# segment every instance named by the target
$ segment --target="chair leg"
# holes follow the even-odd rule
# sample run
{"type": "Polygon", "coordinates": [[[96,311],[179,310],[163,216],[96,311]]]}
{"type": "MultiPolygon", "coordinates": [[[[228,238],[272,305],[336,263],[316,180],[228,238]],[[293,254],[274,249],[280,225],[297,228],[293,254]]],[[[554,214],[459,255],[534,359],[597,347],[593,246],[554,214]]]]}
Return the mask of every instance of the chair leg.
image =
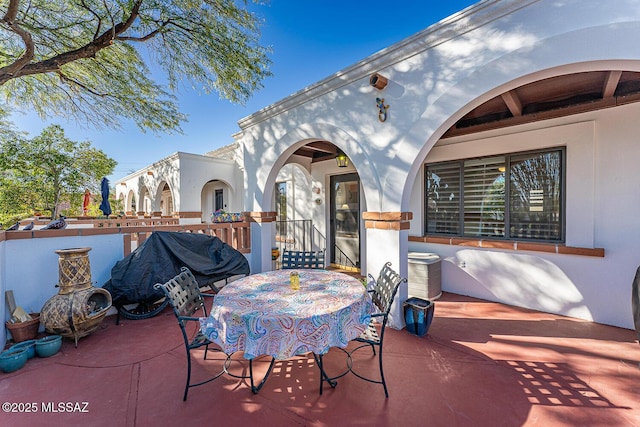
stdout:
{"type": "Polygon", "coordinates": [[[191,351],[187,350],[187,376],[184,394],[183,398],[183,402],[187,400],[187,396],[189,389],[190,385],[191,365],[191,361],[190,352],[191,351]]]}
{"type": "Polygon", "coordinates": [[[382,350],[382,346],[380,346],[380,348],[378,352],[379,358],[379,366],[380,370],[381,382],[383,386],[385,394],[386,399],[387,398],[389,397],[385,379],[384,376],[383,367],[382,350]]]}

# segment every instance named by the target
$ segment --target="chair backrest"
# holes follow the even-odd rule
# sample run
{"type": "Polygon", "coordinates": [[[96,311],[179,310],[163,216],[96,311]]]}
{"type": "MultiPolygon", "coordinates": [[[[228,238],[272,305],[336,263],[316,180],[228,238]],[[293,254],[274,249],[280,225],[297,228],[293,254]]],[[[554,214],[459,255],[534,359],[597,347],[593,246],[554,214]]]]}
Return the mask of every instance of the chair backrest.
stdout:
{"type": "Polygon", "coordinates": [[[199,310],[203,310],[206,317],[206,310],[204,302],[200,292],[200,287],[190,270],[183,266],[180,273],[165,283],[164,284],[158,283],[154,285],[154,289],[159,289],[163,291],[174,311],[175,315],[179,318],[193,316],[199,310]]]}
{"type": "Polygon", "coordinates": [[[373,302],[381,312],[385,314],[385,319],[389,312],[400,284],[408,279],[402,277],[395,271],[391,267],[391,262],[386,262],[373,286],[371,294],[373,302]]]}
{"type": "Polygon", "coordinates": [[[285,269],[305,268],[314,269],[325,269],[325,256],[324,251],[293,251],[285,250],[282,255],[282,268],[285,269]]]}

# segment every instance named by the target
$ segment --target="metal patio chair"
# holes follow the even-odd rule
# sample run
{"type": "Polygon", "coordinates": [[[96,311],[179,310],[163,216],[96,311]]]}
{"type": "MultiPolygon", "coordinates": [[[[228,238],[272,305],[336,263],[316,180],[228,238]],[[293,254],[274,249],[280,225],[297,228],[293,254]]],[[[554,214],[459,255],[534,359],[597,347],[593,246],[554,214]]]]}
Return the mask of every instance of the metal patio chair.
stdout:
{"type": "Polygon", "coordinates": [[[282,269],[296,269],[300,268],[317,269],[325,269],[325,256],[324,251],[295,251],[285,250],[282,255],[282,269]]]}
{"type": "Polygon", "coordinates": [[[380,380],[372,379],[359,374],[351,368],[351,372],[358,377],[366,381],[383,385],[385,395],[388,399],[388,392],[384,376],[383,365],[383,343],[385,330],[388,319],[389,313],[400,284],[407,281],[391,268],[391,263],[387,262],[383,267],[377,279],[370,275],[369,276],[374,282],[372,288],[368,290],[372,298],[372,301],[379,311],[371,315],[371,320],[366,330],[357,338],[354,341],[361,343],[349,353],[350,357],[358,350],[367,347],[371,347],[375,356],[376,352],[376,347],[378,347],[378,353],[380,376],[380,380]],[[378,332],[378,324],[380,324],[378,332]]]}
{"type": "MultiPolygon", "coordinates": [[[[199,326],[194,337],[190,337],[187,331],[187,322],[193,321],[198,322],[199,317],[197,313],[202,313],[202,317],[207,317],[207,311],[204,301],[204,297],[213,297],[214,295],[200,292],[200,288],[191,271],[187,267],[182,267],[180,273],[165,283],[164,284],[158,283],[153,287],[162,291],[172,307],[181,329],[187,354],[187,375],[183,401],[186,401],[189,388],[205,384],[216,379],[225,373],[224,369],[209,379],[197,383],[191,384],[191,350],[205,346],[204,357],[205,361],[209,350],[209,344],[213,344],[201,332],[199,326]]],[[[222,351],[218,349],[212,349],[212,351],[222,351]]]]}

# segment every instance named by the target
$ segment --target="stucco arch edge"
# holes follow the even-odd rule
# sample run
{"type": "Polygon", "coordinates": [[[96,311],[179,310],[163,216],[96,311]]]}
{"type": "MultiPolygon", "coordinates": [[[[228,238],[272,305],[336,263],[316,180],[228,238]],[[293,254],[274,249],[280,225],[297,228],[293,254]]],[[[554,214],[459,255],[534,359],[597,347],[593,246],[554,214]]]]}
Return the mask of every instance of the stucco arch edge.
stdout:
{"type": "Polygon", "coordinates": [[[577,30],[538,41],[535,45],[515,50],[483,65],[459,81],[427,108],[408,133],[409,137],[401,142],[399,152],[412,151],[417,153],[407,173],[401,196],[401,210],[407,210],[411,200],[413,185],[429,152],[447,130],[467,113],[483,103],[503,93],[532,82],[560,75],[582,72],[611,70],[640,71],[640,59],[624,59],[634,55],[629,52],[635,52],[635,57],[640,57],[637,46],[633,46],[632,42],[640,37],[640,22],[635,21],[624,25],[609,25],[577,30]],[[583,49],[579,53],[567,51],[571,43],[576,37],[587,38],[586,31],[590,32],[588,39],[593,40],[588,49],[583,49]],[[619,43],[610,43],[613,37],[619,43]],[[421,141],[420,138],[427,135],[426,139],[421,141]]]}
{"type": "Polygon", "coordinates": [[[263,157],[265,159],[276,159],[272,164],[263,163],[262,170],[258,172],[258,185],[263,187],[261,206],[266,207],[272,204],[275,181],[279,171],[286,163],[288,158],[299,148],[310,142],[322,140],[330,142],[335,145],[347,155],[358,172],[365,197],[366,205],[371,209],[376,206],[380,208],[382,201],[382,186],[373,164],[370,160],[367,152],[359,141],[344,130],[332,125],[323,123],[315,123],[311,124],[303,124],[285,134],[271,147],[267,149],[263,157]]]}

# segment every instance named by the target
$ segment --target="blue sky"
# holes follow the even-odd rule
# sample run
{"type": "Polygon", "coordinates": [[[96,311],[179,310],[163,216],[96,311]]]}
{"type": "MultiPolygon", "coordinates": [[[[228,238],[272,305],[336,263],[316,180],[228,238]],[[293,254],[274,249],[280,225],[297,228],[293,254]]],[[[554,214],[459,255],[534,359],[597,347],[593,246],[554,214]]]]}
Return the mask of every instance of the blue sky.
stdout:
{"type": "Polygon", "coordinates": [[[173,135],[142,133],[133,123],[125,123],[119,131],[97,130],[66,121],[63,117],[54,117],[44,122],[30,112],[12,117],[19,128],[34,138],[47,124],[60,124],[68,137],[77,141],[87,140],[118,162],[115,172],[108,178],[112,182],[177,151],[202,154],[233,142],[232,134],[239,132],[238,120],[280,100],[407,37],[476,2],[472,0],[445,0],[344,1],[271,0],[268,6],[253,7],[265,21],[262,27],[262,44],[272,47],[272,76],[263,82],[264,88],[256,92],[242,107],[220,98],[217,93],[205,95],[183,89],[178,95],[181,110],[189,116],[189,121],[182,124],[183,134],[173,135]]]}

